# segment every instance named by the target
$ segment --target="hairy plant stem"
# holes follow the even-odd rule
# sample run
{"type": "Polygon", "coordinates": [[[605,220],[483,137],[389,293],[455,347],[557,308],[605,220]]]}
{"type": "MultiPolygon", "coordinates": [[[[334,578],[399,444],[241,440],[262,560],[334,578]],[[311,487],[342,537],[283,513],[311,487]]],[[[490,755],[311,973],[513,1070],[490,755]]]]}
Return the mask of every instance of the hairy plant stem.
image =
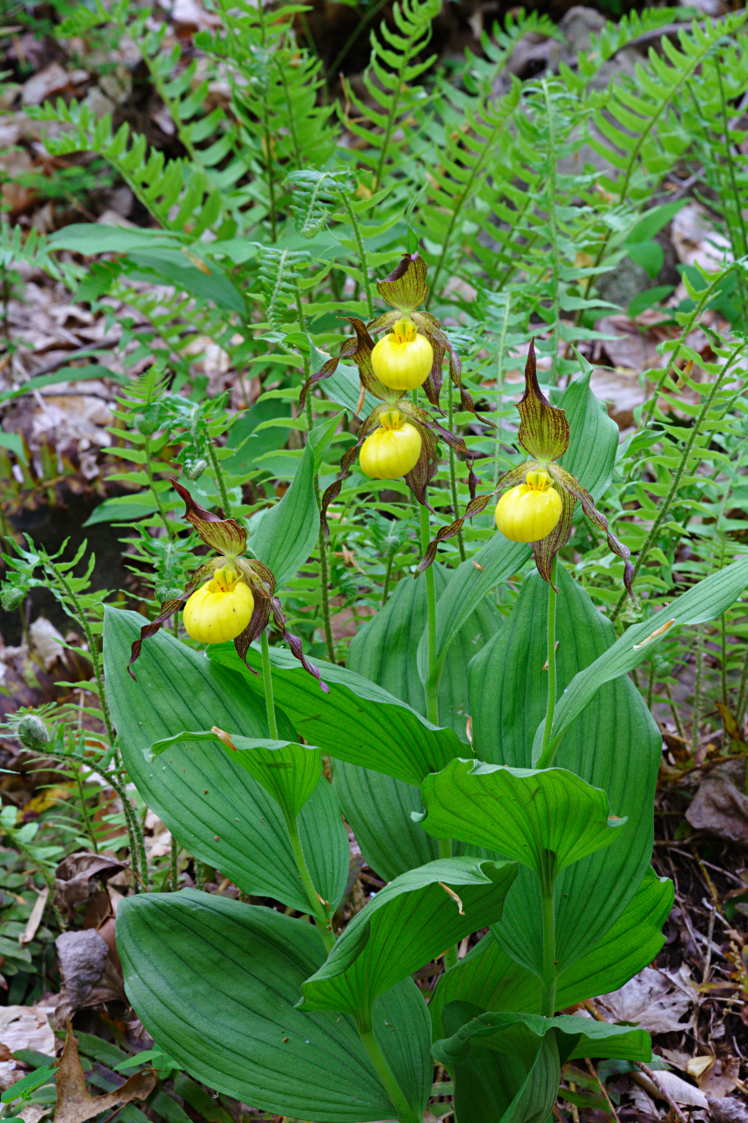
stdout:
{"type": "Polygon", "coordinates": [[[167,516],[166,510],[163,505],[159,492],[156,486],[157,481],[152,467],[151,458],[151,441],[149,435],[144,435],[144,443],[143,447],[144,455],[144,469],[147,477],[150,490],[152,494],[161,521],[169,539],[172,540],[175,538],[175,530],[167,516]]]}
{"type": "Polygon", "coordinates": [[[218,489],[225,519],[232,518],[232,512],[224,477],[219,462],[212,439],[208,438],[206,445],[208,458],[210,462],[212,470],[218,489]]]}
{"type": "MultiPolygon", "coordinates": [[[[427,672],[424,686],[426,698],[426,715],[429,721],[436,725],[439,725],[439,717],[437,647],[437,632],[435,576],[433,566],[429,566],[423,575],[426,585],[427,633],[427,672]]],[[[429,520],[428,509],[419,504],[420,530],[420,547],[422,555],[427,550],[429,541],[429,520]]]]}
{"type": "MultiPolygon", "coordinates": [[[[664,500],[641,548],[633,568],[632,579],[633,583],[647,558],[661,527],[669,515],[671,505],[677,493],[682,478],[688,466],[693,447],[723,380],[730,369],[734,359],[744,348],[745,344],[741,341],[730,353],[716,377],[697,417],[691,427],[678,467],[673,475],[670,487],[664,500]]],[[[611,621],[615,621],[622,608],[628,594],[624,589],[611,616],[611,621]]]]}
{"type": "Polygon", "coordinates": [[[358,221],[345,191],[341,189],[338,194],[348,217],[357,246],[364,288],[366,296],[369,317],[374,317],[374,303],[368,273],[368,261],[358,221]]]}
{"type": "Polygon", "coordinates": [[[399,1083],[374,1033],[371,1022],[371,1016],[368,1012],[357,1016],[357,1027],[362,1042],[377,1074],[391,1102],[397,1113],[397,1117],[400,1123],[422,1123],[419,1114],[409,1103],[406,1095],[399,1083]]]}
{"type": "MultiPolygon", "coordinates": [[[[450,446],[448,452],[450,483],[450,489],[453,513],[455,520],[459,515],[456,474],[456,455],[454,449],[450,446]]],[[[454,429],[454,406],[451,380],[447,379],[448,427],[451,433],[454,429]]],[[[465,561],[466,555],[462,531],[460,530],[456,537],[461,562],[465,561]]]]}
{"type": "Polygon", "coordinates": [[[64,752],[45,747],[39,755],[62,761],[71,761],[83,765],[104,778],[114,791],[121,801],[126,822],[131,858],[131,865],[136,893],[149,888],[148,864],[143,834],[137,821],[137,817],[127,795],[124,784],[116,773],[88,759],[85,755],[72,752],[64,752]]]}
{"type": "Polygon", "coordinates": [[[540,769],[549,767],[555,754],[555,746],[552,734],[553,719],[555,711],[557,688],[556,642],[557,604],[557,594],[554,586],[557,574],[557,558],[554,558],[551,569],[550,581],[548,585],[547,620],[547,699],[542,748],[535,767],[540,769]]]}
{"type": "Polygon", "coordinates": [[[102,717],[107,733],[110,749],[114,749],[116,736],[105,694],[103,668],[96,638],[85,613],[75,593],[63,573],[50,559],[48,564],[57,582],[69,601],[74,613],[74,618],[84,632],[97,690],[97,694],[101,707],[102,717]]]}
{"type": "Polygon", "coordinates": [[[263,684],[269,739],[278,740],[277,718],[275,708],[271,666],[268,640],[266,630],[261,632],[261,647],[263,684]]]}
{"type": "MultiPolygon", "coordinates": [[[[329,598],[329,570],[326,534],[320,525],[318,540],[318,547],[320,559],[320,587],[323,628],[328,659],[332,663],[336,662],[334,639],[332,631],[329,598]]],[[[299,285],[295,284],[295,303],[298,323],[302,334],[309,338],[299,285]]],[[[305,409],[307,424],[307,444],[310,440],[313,423],[312,396],[309,392],[306,398],[305,409]]],[[[313,480],[317,509],[321,510],[322,499],[316,465],[313,472],[313,480]]],[[[304,350],[302,354],[304,382],[310,377],[311,369],[308,352],[304,350]]]]}
{"type": "Polygon", "coordinates": [[[328,953],[335,942],[335,937],[331,929],[330,920],[319,895],[316,890],[304,853],[299,834],[297,817],[285,813],[285,818],[289,839],[298,873],[310,906],[310,913],[314,919],[328,953]]]}
{"type": "Polygon", "coordinates": [[[555,1012],[557,982],[555,901],[556,861],[554,852],[545,851],[543,864],[540,875],[542,902],[542,1013],[551,1018],[555,1012]]]}

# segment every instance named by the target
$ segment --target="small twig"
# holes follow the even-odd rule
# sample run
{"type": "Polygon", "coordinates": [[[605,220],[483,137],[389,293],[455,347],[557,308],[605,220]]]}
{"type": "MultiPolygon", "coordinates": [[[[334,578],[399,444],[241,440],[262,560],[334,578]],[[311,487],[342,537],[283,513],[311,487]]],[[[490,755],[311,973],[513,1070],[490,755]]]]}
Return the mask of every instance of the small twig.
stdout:
{"type": "Polygon", "coordinates": [[[634,1079],[638,1083],[649,1093],[657,1098],[665,1101],[674,1117],[680,1123],[688,1123],[687,1119],[673,1099],[657,1081],[651,1068],[642,1062],[636,1062],[636,1067],[641,1071],[632,1074],[634,1079]]]}
{"type": "Polygon", "coordinates": [[[604,1084],[600,1079],[595,1067],[588,1057],[585,1061],[586,1067],[596,1082],[606,1102],[607,1106],[612,1118],[617,1121],[619,1120],[616,1110],[608,1094],[604,1084]]]}

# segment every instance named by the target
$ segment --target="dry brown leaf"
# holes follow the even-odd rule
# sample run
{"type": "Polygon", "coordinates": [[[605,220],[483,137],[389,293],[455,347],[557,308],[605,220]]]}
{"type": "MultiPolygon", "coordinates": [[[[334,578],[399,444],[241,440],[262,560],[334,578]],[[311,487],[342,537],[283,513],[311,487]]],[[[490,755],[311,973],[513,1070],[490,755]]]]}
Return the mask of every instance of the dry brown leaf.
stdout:
{"type": "Polygon", "coordinates": [[[686,264],[697,265],[708,270],[715,270],[732,258],[729,240],[715,229],[715,221],[704,207],[695,202],[688,202],[673,218],[671,235],[673,244],[680,261],[686,264]]]}
{"type": "Polygon", "coordinates": [[[715,1098],[710,1097],[708,1101],[712,1123],[748,1123],[748,1106],[733,1097],[715,1098]]]}
{"type": "Polygon", "coordinates": [[[70,913],[78,905],[88,900],[100,890],[102,883],[126,868],[127,864],[107,855],[85,851],[81,851],[70,855],[61,861],[57,867],[55,887],[57,904],[70,913]]]}
{"type": "Polygon", "coordinates": [[[700,1089],[682,1079],[673,1073],[662,1070],[651,1070],[650,1075],[657,1087],[671,1100],[678,1104],[703,1108],[708,1108],[707,1097],[700,1089]]]}
{"type": "MultiPolygon", "coordinates": [[[[50,1056],[55,1055],[55,1037],[48,1018],[52,1008],[47,1004],[40,1003],[34,1006],[14,1006],[0,1007],[0,1045],[4,1058],[21,1049],[28,1049],[50,1056]]],[[[21,1078],[21,1063],[11,1059],[0,1060],[0,1089],[5,1089],[21,1078]]]]}
{"type": "Polygon", "coordinates": [[[113,1092],[97,1096],[91,1096],[87,1089],[72,1028],[68,1022],[65,1044],[58,1066],[57,1075],[57,1106],[55,1114],[55,1123],[82,1123],[111,1108],[118,1107],[136,1100],[146,1100],[153,1090],[157,1080],[155,1072],[151,1069],[147,1069],[128,1078],[124,1084],[113,1092]]]}
{"type": "Polygon", "coordinates": [[[745,763],[739,759],[715,766],[704,778],[686,812],[686,818],[691,826],[732,842],[748,844],[748,795],[744,794],[742,788],[745,771],[745,763]]]}
{"type": "Polygon", "coordinates": [[[651,1033],[664,1033],[683,1030],[685,1026],[692,1007],[698,998],[698,991],[686,965],[682,965],[676,973],[647,967],[618,990],[602,997],[599,1002],[614,1014],[615,1020],[637,1023],[651,1033]]]}
{"type": "Polygon", "coordinates": [[[696,1079],[699,1086],[707,1095],[717,1098],[724,1097],[736,1087],[740,1079],[740,1060],[735,1057],[720,1057],[708,1056],[694,1058],[688,1068],[688,1072],[696,1079]],[[693,1068],[693,1062],[704,1062],[708,1062],[702,1066],[698,1064],[693,1068]]]}
{"type": "Polygon", "coordinates": [[[30,914],[23,932],[18,939],[21,946],[25,946],[33,940],[40,925],[46,906],[50,891],[49,886],[45,886],[38,894],[30,914]]]}
{"type": "Polygon", "coordinates": [[[59,63],[53,62],[33,75],[23,86],[21,100],[24,105],[38,105],[50,97],[86,80],[89,76],[87,71],[83,70],[66,71],[59,63]]]}

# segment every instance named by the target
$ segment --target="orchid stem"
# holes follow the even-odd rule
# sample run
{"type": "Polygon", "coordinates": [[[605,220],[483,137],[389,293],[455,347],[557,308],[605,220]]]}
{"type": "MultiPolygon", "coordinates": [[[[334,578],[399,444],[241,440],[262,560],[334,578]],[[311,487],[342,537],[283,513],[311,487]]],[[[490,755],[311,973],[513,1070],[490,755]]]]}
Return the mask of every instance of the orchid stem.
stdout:
{"type": "Polygon", "coordinates": [[[421,1123],[418,1112],[408,1103],[407,1098],[396,1077],[374,1033],[371,1023],[371,1018],[360,1015],[357,1018],[357,1026],[361,1040],[384,1089],[397,1113],[397,1117],[400,1123],[421,1123]]]}
{"type": "Polygon", "coordinates": [[[547,700],[542,749],[536,765],[538,769],[549,767],[555,754],[555,746],[553,740],[553,720],[555,711],[557,687],[556,640],[557,608],[557,595],[555,584],[557,573],[557,558],[553,558],[548,589],[547,634],[547,700]]]}
{"type": "MultiPolygon", "coordinates": [[[[429,566],[425,571],[427,620],[427,671],[425,683],[426,707],[426,717],[435,725],[439,725],[439,707],[436,656],[437,642],[436,596],[434,566],[429,566]]],[[[419,508],[420,522],[420,545],[422,555],[427,551],[429,540],[429,518],[427,508],[420,504],[419,508]]]]}
{"type": "Polygon", "coordinates": [[[272,740],[278,740],[278,730],[274,699],[274,691],[272,679],[272,669],[270,659],[269,646],[266,632],[263,628],[261,635],[262,672],[267,722],[269,735],[272,740]]]}
{"type": "Polygon", "coordinates": [[[542,981],[543,985],[542,1012],[547,1017],[552,1017],[555,1012],[557,981],[555,903],[555,882],[556,878],[555,865],[556,860],[553,852],[545,850],[540,875],[542,899],[542,981]]]}
{"type": "Polygon", "coordinates": [[[310,907],[310,911],[328,953],[335,942],[335,937],[331,929],[330,920],[324,907],[322,900],[315,887],[304,853],[298,830],[298,819],[289,813],[285,816],[289,839],[298,873],[310,907]]]}

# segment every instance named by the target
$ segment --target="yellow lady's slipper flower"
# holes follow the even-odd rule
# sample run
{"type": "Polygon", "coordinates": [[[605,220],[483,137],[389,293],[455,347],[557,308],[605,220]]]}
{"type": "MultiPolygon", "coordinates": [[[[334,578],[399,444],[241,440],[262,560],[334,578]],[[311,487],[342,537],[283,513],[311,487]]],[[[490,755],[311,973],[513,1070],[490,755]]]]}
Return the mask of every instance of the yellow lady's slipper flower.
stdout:
{"type": "Polygon", "coordinates": [[[434,357],[432,345],[426,336],[418,332],[412,320],[403,317],[395,323],[392,331],[378,341],[371,352],[371,365],[377,379],[387,388],[398,390],[409,390],[421,386],[427,378],[432,368],[434,357]]]}
{"type": "Polygon", "coordinates": [[[524,482],[505,492],[498,501],[495,511],[496,528],[512,541],[529,542],[540,541],[549,535],[559,522],[562,512],[562,500],[546,471],[527,471],[524,482]]]}
{"type": "Polygon", "coordinates": [[[219,643],[234,639],[247,627],[254,611],[254,597],[248,585],[242,578],[238,570],[231,565],[216,569],[211,579],[199,587],[188,599],[184,607],[183,619],[186,631],[196,641],[206,643],[219,643]]]}
{"type": "Polygon", "coordinates": [[[422,438],[415,426],[408,422],[399,410],[390,410],[379,415],[379,426],[364,442],[361,448],[359,460],[361,470],[369,477],[379,479],[395,479],[406,475],[418,464],[422,447],[422,438]]]}

